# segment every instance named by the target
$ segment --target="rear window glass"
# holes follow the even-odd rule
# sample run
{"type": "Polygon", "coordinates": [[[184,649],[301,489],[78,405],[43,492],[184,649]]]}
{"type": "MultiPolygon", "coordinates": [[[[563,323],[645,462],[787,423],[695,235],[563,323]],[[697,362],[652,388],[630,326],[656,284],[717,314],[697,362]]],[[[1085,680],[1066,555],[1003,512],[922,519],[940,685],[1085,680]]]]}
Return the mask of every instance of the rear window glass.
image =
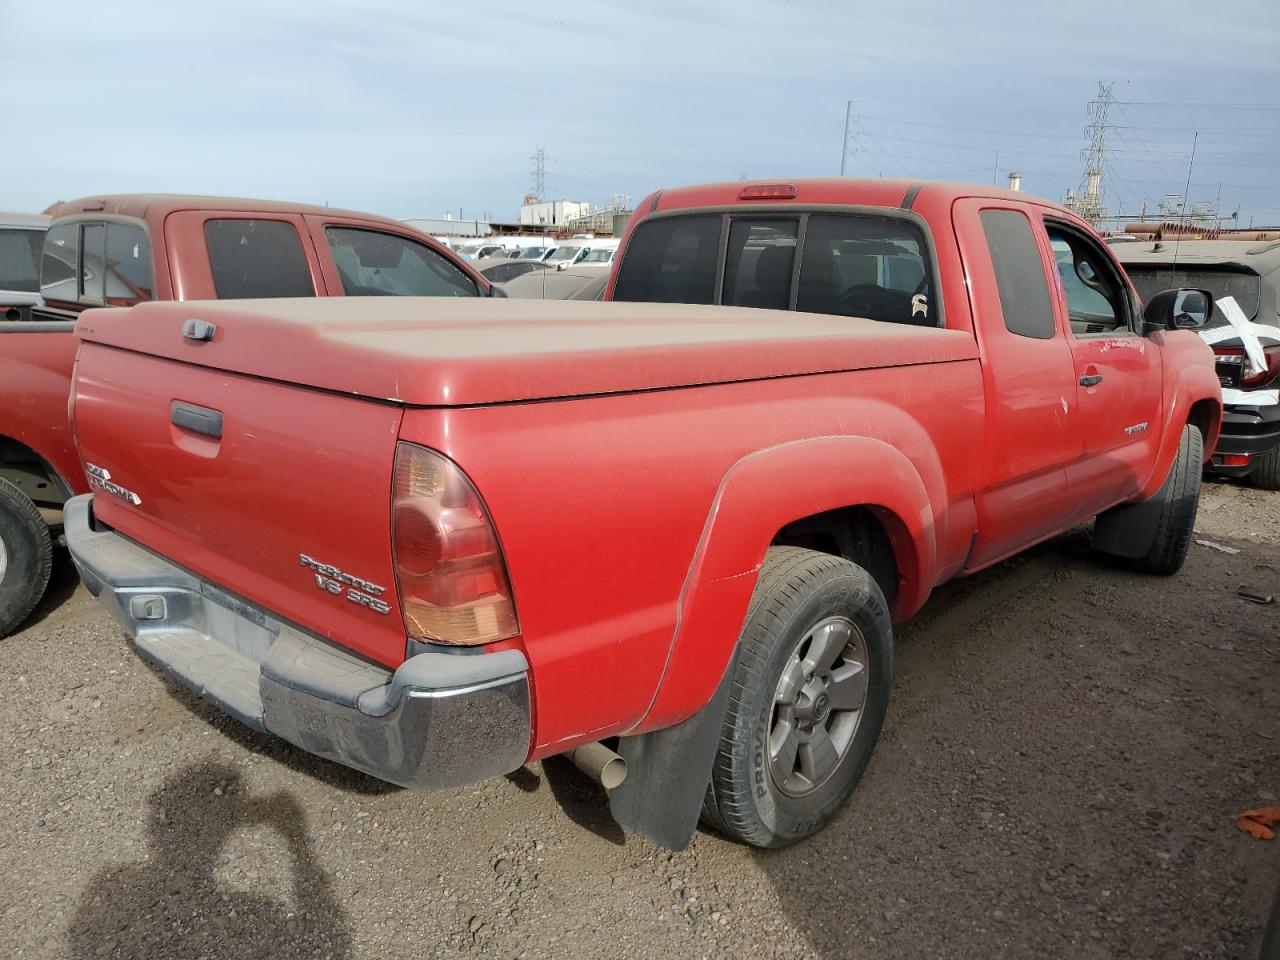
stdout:
{"type": "Polygon", "coordinates": [[[403,237],[378,231],[339,227],[327,227],[325,232],[345,294],[349,296],[435,296],[474,297],[478,295],[477,285],[451,262],[425,244],[403,237]]]}
{"type": "MultiPolygon", "coordinates": [[[[1232,295],[1244,313],[1251,320],[1256,319],[1260,303],[1261,279],[1257,274],[1208,268],[1178,269],[1155,265],[1125,265],[1125,269],[1143,303],[1148,303],[1157,294],[1167,289],[1190,288],[1209,290],[1215,301],[1232,295]]],[[[1228,322],[1216,305],[1206,326],[1221,326],[1228,322]]],[[[1276,322],[1262,317],[1260,322],[1276,322]]]]}
{"type": "Polygon", "coordinates": [[[614,290],[613,299],[620,301],[698,304],[714,303],[722,218],[718,215],[693,215],[655,219],[640,224],[629,241],[614,290]]]}
{"type": "Polygon", "coordinates": [[[786,310],[790,304],[790,293],[799,224],[798,219],[767,218],[752,219],[735,218],[731,221],[722,298],[722,304],[786,310]]]}
{"type": "Polygon", "coordinates": [[[77,275],[80,223],[73,222],[53,225],[48,231],[44,243],[41,270],[41,294],[45,299],[74,302],[78,295],[77,275]]]}
{"type": "Polygon", "coordinates": [[[108,222],[106,226],[105,287],[106,302],[111,305],[126,305],[153,299],[153,275],[149,240],[145,230],[136,224],[108,222]]]}
{"type": "Polygon", "coordinates": [[[81,239],[82,250],[80,300],[85,302],[99,304],[103,303],[103,297],[105,274],[104,261],[105,225],[101,223],[83,224],[81,239]]]}
{"type": "Polygon", "coordinates": [[[273,220],[235,219],[210,219],[205,224],[205,236],[216,295],[220,299],[303,297],[316,294],[298,234],[291,223],[273,220]]]}
{"type": "Polygon", "coordinates": [[[0,290],[5,290],[35,293],[39,290],[39,263],[45,232],[39,229],[0,228],[0,290]]]}
{"type": "Polygon", "coordinates": [[[805,233],[797,305],[800,311],[861,317],[887,322],[932,326],[938,324],[939,316],[934,301],[924,239],[917,226],[902,219],[859,215],[822,215],[810,216],[805,233]]]}
{"type": "Polygon", "coordinates": [[[1056,329],[1048,283],[1041,254],[1027,218],[1018,210],[982,210],[980,216],[993,265],[1005,326],[1012,333],[1029,338],[1052,339],[1056,329]]]}

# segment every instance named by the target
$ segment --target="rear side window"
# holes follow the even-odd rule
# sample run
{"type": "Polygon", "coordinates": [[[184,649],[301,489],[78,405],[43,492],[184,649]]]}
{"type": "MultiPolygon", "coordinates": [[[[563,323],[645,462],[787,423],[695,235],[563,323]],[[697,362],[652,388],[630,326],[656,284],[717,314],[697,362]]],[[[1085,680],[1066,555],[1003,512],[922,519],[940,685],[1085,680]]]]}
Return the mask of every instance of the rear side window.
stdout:
{"type": "Polygon", "coordinates": [[[46,234],[42,255],[40,292],[45,299],[69,302],[74,302],[78,299],[79,223],[72,222],[53,225],[46,234]]]}
{"type": "Polygon", "coordinates": [[[877,321],[933,326],[938,324],[939,315],[935,306],[925,241],[918,227],[902,219],[861,215],[838,215],[816,214],[809,218],[805,233],[796,309],[801,311],[870,318],[877,321]]]}
{"type": "Polygon", "coordinates": [[[151,254],[149,240],[145,230],[136,224],[108,222],[106,226],[105,271],[105,299],[109,305],[128,305],[153,299],[153,278],[151,254]]]}
{"type": "Polygon", "coordinates": [[[36,293],[39,289],[39,263],[45,232],[39,229],[0,228],[0,290],[36,293]]]}
{"type": "Polygon", "coordinates": [[[799,219],[762,218],[758,219],[734,218],[731,223],[727,252],[722,304],[786,310],[790,304],[790,293],[799,224],[799,219]]]}
{"type": "Polygon", "coordinates": [[[1006,329],[1018,336],[1040,339],[1052,339],[1055,333],[1055,323],[1048,284],[1040,251],[1028,220],[1021,212],[1014,210],[989,209],[981,211],[980,217],[993,265],[1006,329]]]}
{"type": "Polygon", "coordinates": [[[298,234],[292,224],[283,221],[244,219],[210,219],[205,224],[205,237],[216,296],[220,299],[299,297],[315,296],[315,289],[298,234]]]}
{"type": "Polygon", "coordinates": [[[479,291],[476,284],[452,263],[428,246],[403,237],[378,231],[340,227],[327,227],[325,233],[345,294],[349,296],[431,296],[476,297],[479,291]]]}
{"type": "Polygon", "coordinates": [[[720,215],[695,215],[656,219],[639,224],[628,244],[615,287],[613,299],[619,301],[697,304],[714,303],[721,224],[720,215]]]}

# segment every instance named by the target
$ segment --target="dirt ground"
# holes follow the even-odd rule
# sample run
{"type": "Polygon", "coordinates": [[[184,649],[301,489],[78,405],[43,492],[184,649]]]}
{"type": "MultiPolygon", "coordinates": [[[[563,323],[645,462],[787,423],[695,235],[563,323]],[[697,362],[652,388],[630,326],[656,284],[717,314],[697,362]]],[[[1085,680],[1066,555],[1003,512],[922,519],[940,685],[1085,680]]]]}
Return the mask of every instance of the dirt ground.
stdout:
{"type": "Polygon", "coordinates": [[[1196,544],[1177,578],[1145,578],[1098,564],[1080,531],[937,593],[922,614],[898,631],[897,678],[884,737],[857,794],[833,826],[813,840],[782,852],[761,854],[701,831],[689,851],[670,855],[621,832],[608,817],[602,792],[562,762],[548,762],[478,786],[432,795],[399,790],[245,730],[144,667],[63,562],[55,589],[32,623],[0,645],[5,694],[0,705],[0,950],[14,958],[498,957],[559,958],[1252,958],[1266,905],[1280,877],[1280,841],[1255,841],[1233,826],[1235,813],[1280,802],[1280,605],[1259,606],[1234,597],[1241,583],[1280,595],[1280,497],[1227,483],[1208,483],[1196,536],[1233,552],[1196,544]]]}

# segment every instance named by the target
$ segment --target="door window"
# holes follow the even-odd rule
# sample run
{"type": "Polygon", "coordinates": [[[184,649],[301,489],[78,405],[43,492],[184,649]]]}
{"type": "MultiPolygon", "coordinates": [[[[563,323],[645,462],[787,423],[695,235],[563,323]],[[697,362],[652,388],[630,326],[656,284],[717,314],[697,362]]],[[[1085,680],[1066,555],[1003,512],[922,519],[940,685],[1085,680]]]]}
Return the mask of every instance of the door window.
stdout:
{"type": "Polygon", "coordinates": [[[11,229],[0,229],[0,290],[5,290],[35,293],[39,288],[39,262],[45,231],[38,229],[15,228],[11,229]]]}
{"type": "Polygon", "coordinates": [[[1050,223],[1047,228],[1067,305],[1072,332],[1077,336],[1125,332],[1130,329],[1125,285],[1109,259],[1096,245],[1075,231],[1050,223]]]}
{"type": "Polygon", "coordinates": [[[315,290],[310,271],[297,231],[291,223],[277,220],[239,219],[211,219],[206,221],[204,231],[216,296],[220,299],[299,297],[315,296],[315,290]]]}
{"type": "Polygon", "coordinates": [[[349,296],[430,296],[475,297],[480,293],[474,281],[444,257],[428,246],[405,237],[372,230],[331,226],[324,230],[345,294],[349,296]]]}

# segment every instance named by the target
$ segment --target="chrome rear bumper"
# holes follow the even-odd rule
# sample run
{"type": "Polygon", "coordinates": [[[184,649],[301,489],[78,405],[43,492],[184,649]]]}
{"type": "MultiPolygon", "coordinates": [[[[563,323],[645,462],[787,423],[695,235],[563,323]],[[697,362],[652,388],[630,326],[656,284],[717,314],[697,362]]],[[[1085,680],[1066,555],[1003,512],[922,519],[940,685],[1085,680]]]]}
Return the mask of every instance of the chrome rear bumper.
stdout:
{"type": "Polygon", "coordinates": [[[247,725],[275,734],[310,752],[409,788],[454,787],[510,771],[522,765],[529,753],[531,729],[528,663],[517,649],[485,654],[419,653],[392,672],[275,618],[269,611],[234,596],[112,530],[93,527],[91,494],[74,497],[64,507],[64,529],[68,546],[85,586],[129,632],[140,654],[180,682],[247,725]]]}

